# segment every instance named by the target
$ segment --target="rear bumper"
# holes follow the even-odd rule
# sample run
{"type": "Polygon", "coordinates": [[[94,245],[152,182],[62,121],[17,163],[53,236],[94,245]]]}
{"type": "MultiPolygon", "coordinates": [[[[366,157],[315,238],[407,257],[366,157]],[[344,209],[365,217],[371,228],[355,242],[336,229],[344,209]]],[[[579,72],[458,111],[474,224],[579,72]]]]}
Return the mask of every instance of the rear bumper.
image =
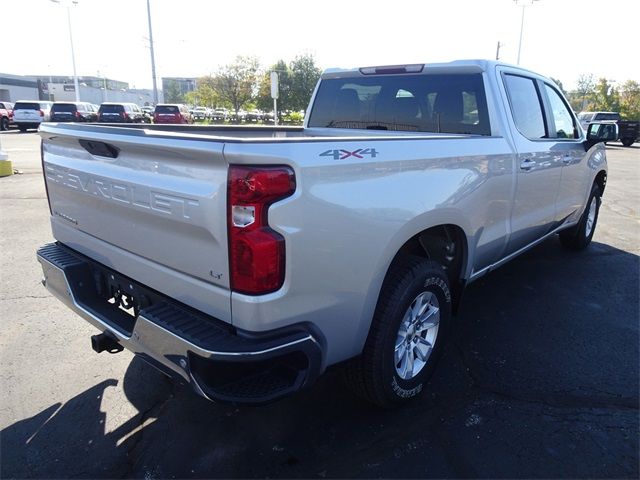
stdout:
{"type": "Polygon", "coordinates": [[[297,391],[311,384],[321,372],[323,351],[320,334],[308,325],[297,325],[269,332],[253,333],[239,330],[150,289],[60,244],[49,244],[38,250],[37,257],[42,266],[44,275],[43,283],[50,292],[75,312],[101,331],[110,334],[124,347],[139,355],[168,375],[191,384],[195,391],[206,398],[216,401],[255,404],[267,403],[297,391]],[[133,304],[131,314],[122,309],[133,304]]]}

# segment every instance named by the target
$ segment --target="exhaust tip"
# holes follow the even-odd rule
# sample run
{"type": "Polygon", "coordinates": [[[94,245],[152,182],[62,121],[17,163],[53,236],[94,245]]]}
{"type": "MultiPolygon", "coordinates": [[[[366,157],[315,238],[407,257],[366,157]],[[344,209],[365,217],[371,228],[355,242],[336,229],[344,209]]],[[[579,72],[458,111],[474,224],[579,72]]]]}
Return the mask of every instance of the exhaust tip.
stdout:
{"type": "Polygon", "coordinates": [[[91,336],[91,344],[92,348],[96,353],[100,353],[104,351],[114,354],[124,350],[124,347],[110,334],[106,332],[96,335],[91,336]]]}

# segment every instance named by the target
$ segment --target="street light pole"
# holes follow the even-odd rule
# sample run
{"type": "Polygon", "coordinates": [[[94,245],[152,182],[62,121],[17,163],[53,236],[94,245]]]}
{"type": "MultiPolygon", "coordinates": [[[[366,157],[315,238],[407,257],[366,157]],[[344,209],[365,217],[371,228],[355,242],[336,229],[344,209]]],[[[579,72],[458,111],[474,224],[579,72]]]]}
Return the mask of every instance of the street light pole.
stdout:
{"type": "MultiPolygon", "coordinates": [[[[69,4],[66,6],[67,10],[67,15],[69,34],[71,48],[74,82],[75,98],[76,102],[80,102],[80,97],[79,86],[76,68],[75,56],[73,39],[70,13],[71,7],[69,4]]],[[[74,0],[73,4],[78,4],[74,0]]]]}
{"type": "Polygon", "coordinates": [[[71,49],[73,72],[74,80],[75,98],[76,102],[80,102],[80,97],[79,86],[76,68],[75,56],[73,39],[71,21],[70,11],[72,5],[77,5],[79,1],[75,0],[68,0],[63,3],[59,0],[50,0],[54,3],[60,4],[66,7],[67,11],[67,16],[69,35],[71,49]]]}
{"type": "Polygon", "coordinates": [[[150,47],[151,63],[153,82],[153,94],[154,104],[157,105],[158,103],[158,94],[155,63],[154,48],[152,29],[151,15],[150,10],[150,0],[147,0],[148,25],[149,31],[149,41],[150,47]]]}
{"type": "MultiPolygon", "coordinates": [[[[520,33],[518,49],[517,62],[518,66],[520,64],[521,50],[522,44],[523,32],[525,13],[525,9],[527,5],[526,3],[522,3],[521,8],[522,6],[521,22],[520,29],[520,33]]],[[[534,2],[538,0],[529,0],[529,5],[533,5],[533,1],[534,2]]],[[[515,3],[518,4],[520,0],[514,0],[515,3]]]]}

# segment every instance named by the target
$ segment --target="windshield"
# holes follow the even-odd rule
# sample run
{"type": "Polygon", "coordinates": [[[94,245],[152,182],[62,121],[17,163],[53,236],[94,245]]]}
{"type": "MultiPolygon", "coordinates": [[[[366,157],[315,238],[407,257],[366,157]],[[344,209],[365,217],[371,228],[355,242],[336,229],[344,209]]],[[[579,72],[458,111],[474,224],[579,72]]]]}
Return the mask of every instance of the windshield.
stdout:
{"type": "Polygon", "coordinates": [[[367,77],[328,79],[322,80],[315,99],[309,122],[309,127],[323,127],[449,133],[491,135],[483,82],[481,74],[435,74],[431,75],[382,75],[367,77]]]}

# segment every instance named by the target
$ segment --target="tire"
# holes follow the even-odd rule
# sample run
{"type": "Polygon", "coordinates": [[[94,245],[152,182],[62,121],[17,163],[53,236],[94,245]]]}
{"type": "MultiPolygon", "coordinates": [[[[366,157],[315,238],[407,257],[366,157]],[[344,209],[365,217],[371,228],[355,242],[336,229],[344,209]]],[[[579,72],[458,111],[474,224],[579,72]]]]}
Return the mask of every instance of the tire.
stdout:
{"type": "Polygon", "coordinates": [[[634,141],[634,139],[632,138],[622,138],[621,141],[622,145],[626,147],[630,147],[633,145],[634,141]]]}
{"type": "Polygon", "coordinates": [[[590,244],[596,228],[601,202],[601,193],[598,185],[594,184],[588,199],[586,207],[577,225],[569,229],[562,231],[559,235],[561,244],[566,248],[572,250],[581,250],[585,248],[590,244]]]}
{"type": "Polygon", "coordinates": [[[361,355],[348,362],[344,369],[344,381],[356,394],[381,407],[391,407],[404,403],[420,394],[424,385],[432,374],[448,337],[451,321],[451,296],[448,279],[443,269],[438,263],[414,256],[406,256],[398,259],[385,279],[374,315],[370,331],[361,355]],[[423,313],[416,318],[424,321],[423,326],[431,324],[422,331],[415,326],[407,328],[407,321],[411,319],[410,310],[420,304],[424,304],[423,313]],[[432,344],[432,349],[419,340],[420,335],[432,344]],[[415,368],[409,372],[409,363],[415,368]],[[413,362],[408,361],[409,356],[414,358],[413,362]],[[404,326],[404,336],[400,327],[404,326]],[[411,345],[410,350],[405,347],[411,345]]]}
{"type": "Polygon", "coordinates": [[[0,121],[0,131],[5,131],[9,129],[9,119],[6,117],[2,117],[0,121]]]}
{"type": "Polygon", "coordinates": [[[27,130],[27,126],[23,125],[19,125],[18,127],[20,131],[20,132],[25,133],[27,130]]]}

